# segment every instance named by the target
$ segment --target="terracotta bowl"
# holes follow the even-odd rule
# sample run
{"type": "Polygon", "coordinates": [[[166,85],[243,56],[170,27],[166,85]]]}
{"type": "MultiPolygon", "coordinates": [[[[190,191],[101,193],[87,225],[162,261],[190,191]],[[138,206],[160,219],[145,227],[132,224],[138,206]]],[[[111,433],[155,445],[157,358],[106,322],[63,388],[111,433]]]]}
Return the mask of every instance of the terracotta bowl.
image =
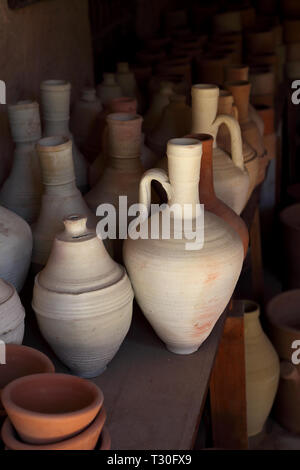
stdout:
{"type": "MultiPolygon", "coordinates": [[[[103,406],[94,421],[82,432],[74,437],[55,443],[43,445],[35,445],[22,442],[8,417],[6,420],[2,428],[2,437],[6,450],[84,450],[94,450],[99,440],[100,443],[99,437],[104,425],[106,418],[106,413],[103,406]]],[[[101,443],[100,442],[101,448],[110,444],[109,436],[107,436],[107,433],[103,433],[101,443]]]]}
{"type": "Polygon", "coordinates": [[[3,410],[1,395],[2,389],[7,385],[14,380],[24,376],[41,373],[54,373],[55,371],[54,366],[50,360],[46,355],[35,349],[26,346],[9,344],[6,347],[6,364],[0,366],[0,411],[3,410]]]}
{"type": "Polygon", "coordinates": [[[95,450],[97,450],[106,451],[111,449],[111,438],[108,430],[106,426],[104,426],[99,440],[95,450]]]}
{"type": "Polygon", "coordinates": [[[65,374],[37,374],[18,379],[9,384],[2,392],[2,399],[3,405],[12,423],[23,441],[32,444],[50,444],[69,439],[84,430],[95,419],[103,403],[103,395],[100,389],[93,383],[85,379],[65,374]]]}

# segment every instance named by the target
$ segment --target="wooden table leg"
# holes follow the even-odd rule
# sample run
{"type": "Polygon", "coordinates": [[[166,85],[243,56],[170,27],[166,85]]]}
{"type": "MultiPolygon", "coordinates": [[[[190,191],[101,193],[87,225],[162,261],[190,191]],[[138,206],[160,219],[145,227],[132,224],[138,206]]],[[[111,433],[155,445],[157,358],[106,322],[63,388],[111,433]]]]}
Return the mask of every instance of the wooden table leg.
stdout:
{"type": "Polygon", "coordinates": [[[210,382],[210,396],[212,427],[214,447],[226,449],[248,449],[247,424],[246,386],[245,367],[244,325],[243,312],[243,301],[234,301],[226,321],[223,336],[221,340],[210,382]]]}

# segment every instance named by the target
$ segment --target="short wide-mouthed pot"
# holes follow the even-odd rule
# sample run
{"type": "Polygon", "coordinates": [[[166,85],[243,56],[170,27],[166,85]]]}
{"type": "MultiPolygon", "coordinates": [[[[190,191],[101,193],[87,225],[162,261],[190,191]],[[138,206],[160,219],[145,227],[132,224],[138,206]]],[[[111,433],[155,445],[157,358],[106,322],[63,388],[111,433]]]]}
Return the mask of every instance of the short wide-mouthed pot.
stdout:
{"type": "Polygon", "coordinates": [[[85,379],[65,374],[40,374],[24,377],[16,380],[7,386],[2,393],[3,405],[13,425],[23,441],[33,444],[49,444],[68,439],[83,431],[96,417],[103,403],[103,395],[100,389],[93,383],[85,379]]]}
{"type": "Polygon", "coordinates": [[[7,344],[5,348],[6,358],[6,364],[0,365],[0,412],[2,408],[1,393],[3,388],[16,379],[33,374],[46,373],[55,373],[55,367],[47,356],[41,352],[33,348],[21,345],[7,344]]]}
{"type": "Polygon", "coordinates": [[[6,420],[2,428],[2,437],[6,450],[52,450],[56,451],[61,450],[77,450],[84,451],[98,449],[97,443],[99,442],[100,450],[110,450],[110,437],[107,430],[103,427],[106,420],[106,413],[103,407],[94,420],[84,431],[69,439],[68,439],[50,444],[39,445],[29,444],[22,442],[10,421],[8,417],[6,420]],[[102,431],[101,437],[99,438],[101,431],[102,431]]]}

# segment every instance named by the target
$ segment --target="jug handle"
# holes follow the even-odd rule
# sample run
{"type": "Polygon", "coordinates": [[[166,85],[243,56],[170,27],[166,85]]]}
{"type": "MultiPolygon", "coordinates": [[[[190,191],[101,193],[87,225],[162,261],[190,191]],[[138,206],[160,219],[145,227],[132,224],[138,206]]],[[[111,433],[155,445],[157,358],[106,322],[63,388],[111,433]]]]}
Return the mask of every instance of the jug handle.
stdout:
{"type": "Polygon", "coordinates": [[[242,143],[241,132],[240,127],[238,123],[232,116],[222,114],[217,116],[215,120],[213,125],[217,130],[221,124],[225,124],[228,128],[230,133],[231,141],[231,148],[232,160],[235,166],[244,171],[245,171],[243,154],[242,149],[242,143]]]}
{"type": "Polygon", "coordinates": [[[149,170],[145,172],[140,182],[139,189],[139,203],[145,205],[149,214],[151,203],[151,182],[154,180],[160,183],[166,192],[169,201],[171,199],[173,191],[166,171],[159,169],[154,168],[149,170]]]}

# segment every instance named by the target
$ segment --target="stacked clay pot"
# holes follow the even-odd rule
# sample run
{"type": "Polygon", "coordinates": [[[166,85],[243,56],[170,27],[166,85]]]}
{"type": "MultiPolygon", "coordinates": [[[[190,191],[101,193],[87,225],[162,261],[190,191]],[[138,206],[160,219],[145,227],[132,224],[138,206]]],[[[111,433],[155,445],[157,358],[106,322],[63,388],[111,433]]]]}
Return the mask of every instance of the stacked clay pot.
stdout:
{"type": "Polygon", "coordinates": [[[214,180],[214,185],[217,197],[234,210],[239,215],[245,206],[249,189],[249,176],[245,168],[244,163],[242,147],[241,132],[238,123],[232,116],[224,115],[217,116],[219,93],[219,88],[214,85],[204,85],[201,84],[192,86],[192,133],[206,133],[211,134],[214,138],[213,160],[214,180]],[[229,130],[231,138],[231,156],[223,150],[217,146],[216,138],[220,124],[225,124],[229,130]]]}
{"type": "Polygon", "coordinates": [[[268,303],[266,312],[268,323],[268,329],[271,341],[272,341],[281,360],[280,369],[280,378],[279,387],[275,402],[274,409],[275,419],[285,428],[294,433],[300,433],[300,367],[298,363],[299,359],[299,349],[300,339],[299,314],[300,290],[296,289],[279,294],[268,303]]]}
{"type": "Polygon", "coordinates": [[[7,344],[22,344],[24,333],[24,325],[25,311],[22,305],[19,297],[14,286],[0,278],[0,340],[7,344]]]}
{"type": "Polygon", "coordinates": [[[42,189],[41,177],[37,153],[35,147],[36,143],[41,137],[41,127],[38,103],[30,101],[21,101],[14,105],[8,106],[8,112],[11,131],[13,139],[16,145],[13,160],[13,166],[9,176],[2,187],[0,194],[0,202],[3,206],[17,214],[24,219],[30,224],[34,222],[39,214],[42,189]]]}
{"type": "Polygon", "coordinates": [[[97,95],[100,99],[101,103],[105,106],[110,101],[115,98],[120,98],[122,95],[122,91],[120,86],[116,81],[116,79],[115,74],[111,73],[104,73],[103,76],[103,82],[97,86],[97,95]]]}
{"type": "Polygon", "coordinates": [[[106,419],[106,413],[103,404],[103,395],[100,389],[90,381],[64,374],[43,373],[25,376],[15,380],[5,387],[2,393],[3,404],[8,415],[2,429],[2,437],[7,450],[95,450],[106,419]]]}
{"type": "Polygon", "coordinates": [[[18,292],[22,289],[30,266],[32,250],[32,235],[30,227],[23,219],[12,212],[0,206],[0,277],[14,285],[18,292]]]}
{"type": "Polygon", "coordinates": [[[263,105],[274,106],[275,92],[275,80],[274,73],[267,69],[259,69],[259,68],[251,71],[249,76],[249,80],[251,84],[251,101],[254,106],[263,105]]]}
{"type": "Polygon", "coordinates": [[[85,377],[94,377],[100,374],[115,355],[127,333],[131,322],[133,295],[131,285],[124,268],[113,261],[108,254],[100,237],[100,232],[98,237],[95,231],[86,226],[86,217],[73,215],[64,220],[65,230],[56,235],[50,256],[46,266],[36,277],[35,282],[32,305],[35,312],[41,333],[61,360],[65,364],[76,374],[85,377]]]}
{"type": "MultiPolygon", "coordinates": [[[[54,373],[54,367],[52,363],[46,355],[35,349],[25,346],[14,344],[5,344],[5,364],[1,364],[0,371],[0,426],[6,417],[6,413],[1,400],[2,390],[15,379],[28,375],[42,373],[54,373]]],[[[21,314],[18,302],[15,302],[15,306],[19,309],[19,314],[21,314]]]]}
{"type": "Polygon", "coordinates": [[[89,209],[75,183],[74,165],[72,155],[72,141],[65,137],[48,137],[40,140],[37,145],[37,150],[40,160],[44,190],[39,217],[36,223],[33,227],[33,245],[32,262],[35,271],[39,271],[46,263],[51,250],[53,240],[57,232],[63,230],[63,219],[75,212],[77,212],[87,215],[89,226],[96,226],[96,218],[89,209]]]}
{"type": "Polygon", "coordinates": [[[260,312],[259,307],[255,302],[249,301],[244,301],[244,323],[245,345],[246,381],[247,417],[247,429],[249,437],[259,434],[262,431],[271,410],[277,392],[279,379],[279,360],[276,352],[273,346],[261,327],[259,319],[260,312]]]}
{"type": "Polygon", "coordinates": [[[150,226],[158,227],[158,238],[150,239],[139,238],[134,240],[130,237],[124,242],[124,261],[134,288],[136,299],[144,314],[158,335],[170,351],[179,354],[190,354],[196,351],[209,335],[228,302],[232,294],[241,270],[244,255],[243,244],[237,233],[225,222],[214,214],[205,211],[204,238],[201,236],[203,227],[199,212],[199,179],[201,163],[202,147],[198,140],[185,138],[169,140],[167,150],[169,166],[168,170],[169,176],[163,170],[153,169],[145,173],[140,184],[140,201],[149,212],[152,180],[156,180],[162,185],[168,196],[168,204],[158,217],[154,214],[141,224],[140,230],[150,232],[150,226]],[[169,239],[163,239],[161,225],[164,211],[169,212],[172,205],[175,210],[171,212],[172,227],[169,239]],[[182,228],[182,218],[186,227],[185,234],[177,233],[179,221],[182,228]],[[183,213],[184,204],[189,204],[191,208],[190,214],[183,213]],[[191,232],[200,219],[200,223],[196,227],[197,239],[191,232]]]}
{"type": "Polygon", "coordinates": [[[43,116],[44,131],[43,133],[44,137],[54,137],[52,136],[68,137],[72,142],[72,152],[77,186],[82,192],[86,191],[88,185],[87,180],[87,164],[83,156],[75,144],[73,137],[69,129],[70,109],[71,83],[61,80],[49,80],[41,83],[41,97],[43,116]]]}

